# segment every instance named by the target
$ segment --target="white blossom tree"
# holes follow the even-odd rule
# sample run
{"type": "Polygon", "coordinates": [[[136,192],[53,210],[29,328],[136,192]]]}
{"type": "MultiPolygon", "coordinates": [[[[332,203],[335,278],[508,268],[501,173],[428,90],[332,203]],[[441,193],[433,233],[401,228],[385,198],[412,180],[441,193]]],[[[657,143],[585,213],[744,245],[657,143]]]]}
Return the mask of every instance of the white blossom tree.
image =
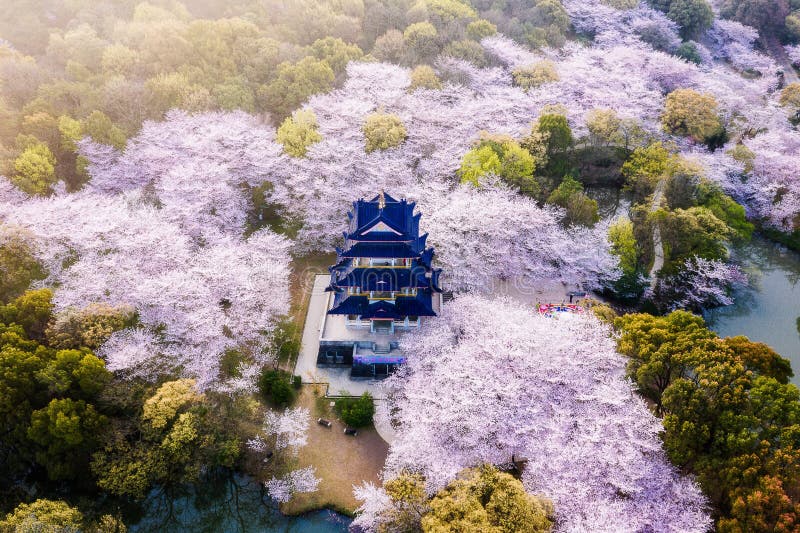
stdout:
{"type": "MultiPolygon", "coordinates": [[[[681,475],[669,464],[659,439],[660,421],[652,415],[625,376],[626,359],[616,352],[610,329],[592,317],[572,315],[557,319],[537,315],[532,309],[507,301],[472,296],[461,296],[445,307],[442,317],[428,323],[418,335],[406,335],[402,346],[409,355],[407,364],[388,381],[390,407],[397,425],[397,437],[390,447],[384,474],[386,480],[405,470],[422,473],[430,493],[440,490],[463,469],[483,463],[506,464],[513,455],[529,459],[521,477],[526,490],[549,497],[555,504],[557,531],[707,531],[711,524],[706,501],[694,481],[681,475]]],[[[374,527],[385,498],[379,489],[362,486],[356,493],[367,500],[356,523],[368,529],[374,527]]]]}

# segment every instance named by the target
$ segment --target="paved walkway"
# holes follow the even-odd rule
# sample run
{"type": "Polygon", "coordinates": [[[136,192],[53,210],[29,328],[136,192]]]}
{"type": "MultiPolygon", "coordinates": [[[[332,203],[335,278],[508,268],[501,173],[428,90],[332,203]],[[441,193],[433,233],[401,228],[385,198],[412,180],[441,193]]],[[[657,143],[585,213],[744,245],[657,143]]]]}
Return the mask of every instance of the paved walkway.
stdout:
{"type": "MultiPolygon", "coordinates": [[[[664,267],[664,251],[661,237],[660,226],[658,223],[654,223],[653,234],[654,261],[649,273],[651,289],[655,289],[658,279],[658,272],[664,267]]],[[[661,205],[666,179],[661,179],[658,184],[655,190],[650,210],[652,212],[658,209],[661,205]]]]}
{"type": "Polygon", "coordinates": [[[309,307],[302,338],[300,353],[296,364],[294,373],[301,376],[303,383],[324,383],[328,385],[327,394],[331,396],[350,395],[360,395],[364,392],[369,392],[376,399],[384,398],[385,394],[380,388],[380,381],[370,380],[350,380],[350,368],[317,368],[316,363],[319,346],[319,340],[322,324],[322,318],[327,310],[328,302],[328,293],[324,291],[329,282],[329,275],[316,275],[311,293],[309,307]]]}

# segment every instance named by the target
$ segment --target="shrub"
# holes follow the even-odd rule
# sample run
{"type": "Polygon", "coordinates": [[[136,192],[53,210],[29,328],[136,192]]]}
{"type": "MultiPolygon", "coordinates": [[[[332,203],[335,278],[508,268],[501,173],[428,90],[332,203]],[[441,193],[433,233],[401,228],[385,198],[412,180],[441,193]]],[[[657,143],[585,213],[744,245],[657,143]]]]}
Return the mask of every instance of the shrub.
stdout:
{"type": "Polygon", "coordinates": [[[277,131],[276,137],[277,141],[283,145],[284,152],[295,157],[305,157],[309,146],[322,140],[322,136],[318,132],[318,127],[316,116],[313,111],[309,110],[298,110],[294,112],[292,116],[285,119],[277,131]]]}
{"type": "Polygon", "coordinates": [[[512,73],[514,84],[526,91],[532,88],[538,87],[546,83],[557,81],[560,79],[555,67],[554,63],[548,60],[544,60],[527,66],[515,68],[512,73]]]}
{"type": "Polygon", "coordinates": [[[428,65],[418,65],[411,73],[411,83],[409,87],[409,92],[412,92],[417,89],[421,88],[435,90],[440,90],[442,87],[442,83],[432,68],[428,65]]]}
{"type": "Polygon", "coordinates": [[[293,402],[295,393],[289,381],[290,375],[286,372],[269,368],[265,368],[259,378],[258,383],[259,390],[265,399],[275,406],[287,406],[293,402]]]}
{"type": "Polygon", "coordinates": [[[300,389],[302,385],[302,380],[301,376],[295,374],[292,378],[292,384],[295,390],[296,389],[300,389]]]}
{"type": "Polygon", "coordinates": [[[373,398],[367,391],[357,398],[343,398],[336,401],[336,410],[340,417],[348,426],[355,427],[364,427],[372,424],[374,412],[375,411],[373,398]]]}
{"type": "Polygon", "coordinates": [[[675,55],[687,61],[692,63],[699,64],[702,62],[702,59],[695,43],[690,41],[682,43],[675,52],[675,55]]]}
{"type": "Polygon", "coordinates": [[[376,112],[367,116],[362,128],[366,141],[365,149],[367,153],[377,150],[383,150],[398,146],[404,142],[407,136],[407,131],[401,120],[397,115],[384,113],[380,112],[376,112]]]}

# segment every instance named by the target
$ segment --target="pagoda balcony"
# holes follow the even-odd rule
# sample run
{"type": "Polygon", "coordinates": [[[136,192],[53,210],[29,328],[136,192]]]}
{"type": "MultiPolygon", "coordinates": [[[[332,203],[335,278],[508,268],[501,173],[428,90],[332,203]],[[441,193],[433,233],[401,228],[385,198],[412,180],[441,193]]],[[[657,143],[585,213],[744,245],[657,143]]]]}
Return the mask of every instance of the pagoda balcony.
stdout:
{"type": "Polygon", "coordinates": [[[357,268],[372,268],[379,269],[383,268],[387,269],[402,268],[411,268],[413,260],[410,258],[377,258],[357,257],[353,259],[352,267],[357,268]]]}

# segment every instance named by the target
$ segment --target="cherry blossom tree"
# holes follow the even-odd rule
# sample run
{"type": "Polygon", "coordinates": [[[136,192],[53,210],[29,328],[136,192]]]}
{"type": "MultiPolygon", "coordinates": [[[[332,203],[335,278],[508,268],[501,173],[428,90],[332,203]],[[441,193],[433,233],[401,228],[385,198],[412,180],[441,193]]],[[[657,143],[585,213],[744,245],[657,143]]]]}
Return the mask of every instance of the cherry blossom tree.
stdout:
{"type": "Polygon", "coordinates": [[[747,276],[736,266],[717,260],[709,260],[698,257],[692,257],[687,259],[677,273],[662,280],[657,292],[659,301],[669,302],[668,310],[683,309],[704,309],[712,307],[729,305],[733,303],[732,291],[738,287],[746,286],[748,282],[747,276]]]}
{"type": "MultiPolygon", "coordinates": [[[[418,334],[404,336],[401,348],[410,355],[407,364],[387,382],[388,402],[397,430],[386,464],[384,479],[390,479],[405,470],[423,474],[429,494],[443,488],[461,469],[483,463],[504,464],[514,455],[529,459],[521,477],[526,490],[550,498],[555,504],[557,531],[707,531],[711,524],[706,501],[693,480],[683,476],[667,461],[659,436],[661,426],[625,377],[626,359],[616,352],[610,329],[591,316],[571,315],[549,319],[520,304],[471,295],[459,297],[446,306],[440,318],[428,322],[418,334]]],[[[356,523],[371,530],[386,499],[378,488],[363,486],[356,493],[367,500],[356,523]]]]}
{"type": "Polygon", "coordinates": [[[273,477],[264,484],[271,498],[278,503],[284,503],[289,501],[295,493],[304,493],[315,492],[318,488],[320,480],[315,475],[315,468],[310,466],[301,469],[293,470],[284,476],[279,478],[273,477]]]}

